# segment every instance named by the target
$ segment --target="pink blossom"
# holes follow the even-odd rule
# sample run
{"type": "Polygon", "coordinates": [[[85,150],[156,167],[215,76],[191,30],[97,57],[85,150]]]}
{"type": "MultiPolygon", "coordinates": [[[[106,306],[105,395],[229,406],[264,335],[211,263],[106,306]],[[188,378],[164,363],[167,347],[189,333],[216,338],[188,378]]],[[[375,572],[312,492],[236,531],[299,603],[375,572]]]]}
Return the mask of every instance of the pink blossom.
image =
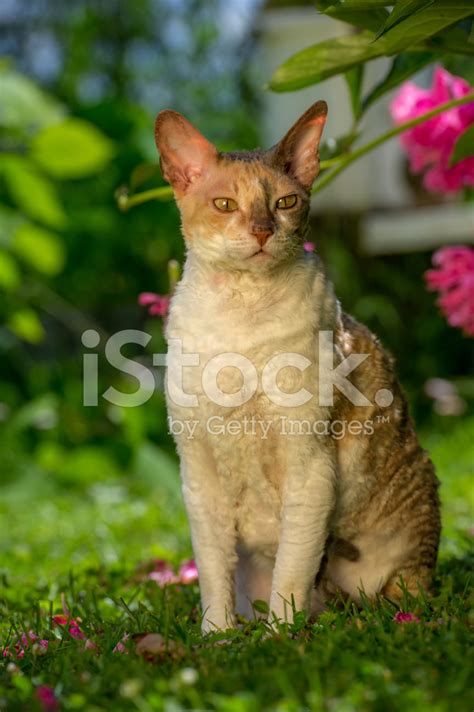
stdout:
{"type": "Polygon", "coordinates": [[[420,622],[420,619],[412,613],[408,612],[405,613],[401,611],[399,611],[394,615],[393,620],[397,623],[411,623],[415,622],[416,623],[420,622]]]}
{"type": "Polygon", "coordinates": [[[168,314],[170,298],[168,295],[161,295],[150,292],[144,292],[139,295],[138,300],[139,305],[148,307],[148,315],[165,317],[168,314]]]}
{"type": "MultiPolygon", "coordinates": [[[[403,133],[400,138],[401,143],[407,152],[410,160],[410,170],[416,174],[425,172],[423,181],[425,188],[433,192],[444,193],[455,193],[465,187],[474,185],[474,156],[466,158],[449,168],[449,163],[456,140],[474,121],[474,101],[446,111],[403,133]]],[[[431,89],[422,89],[412,82],[405,82],[391,104],[391,113],[396,124],[402,124],[421,115],[450,100],[463,97],[473,91],[468,82],[461,78],[451,74],[442,67],[437,67],[434,72],[431,89]]]]}
{"type": "Polygon", "coordinates": [[[161,587],[171,584],[179,582],[179,578],[175,574],[170,564],[164,560],[156,560],[154,564],[154,568],[148,575],[148,579],[153,580],[161,587]]]}
{"type": "Polygon", "coordinates": [[[198,571],[195,563],[193,559],[183,561],[180,565],[178,575],[176,575],[170,563],[162,559],[158,559],[153,562],[153,570],[147,574],[147,578],[156,582],[161,588],[171,584],[182,584],[187,585],[195,582],[198,578],[198,571]]]}
{"type": "Polygon", "coordinates": [[[442,247],[431,258],[436,269],[429,270],[424,274],[429,290],[438,291],[440,295],[437,302],[451,326],[462,328],[465,334],[469,336],[474,336],[474,249],[467,246],[442,247]]]}
{"type": "Polygon", "coordinates": [[[312,242],[308,241],[303,244],[303,248],[305,252],[311,253],[315,251],[315,244],[312,242]]]}
{"type": "Polygon", "coordinates": [[[42,707],[45,712],[56,712],[59,708],[59,703],[55,695],[54,690],[50,687],[45,685],[41,685],[36,688],[36,698],[41,702],[42,707]]]}
{"type": "Polygon", "coordinates": [[[198,571],[195,563],[193,559],[191,559],[188,561],[182,562],[179,569],[179,576],[181,583],[186,584],[190,584],[198,580],[198,571]]]}

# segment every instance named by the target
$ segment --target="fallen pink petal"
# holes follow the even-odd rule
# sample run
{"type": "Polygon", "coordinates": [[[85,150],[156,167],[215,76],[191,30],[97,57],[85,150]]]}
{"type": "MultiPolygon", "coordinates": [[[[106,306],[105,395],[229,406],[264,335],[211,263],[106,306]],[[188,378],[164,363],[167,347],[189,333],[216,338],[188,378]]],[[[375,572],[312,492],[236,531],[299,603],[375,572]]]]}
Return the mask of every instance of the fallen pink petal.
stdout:
{"type": "Polygon", "coordinates": [[[393,620],[397,623],[416,623],[421,622],[419,618],[413,614],[409,612],[404,612],[398,611],[394,616],[393,620]]]}
{"type": "Polygon", "coordinates": [[[71,636],[76,639],[83,639],[86,637],[79,627],[75,625],[71,625],[68,630],[71,636]]]}
{"type": "Polygon", "coordinates": [[[59,702],[55,695],[54,690],[50,687],[45,685],[41,685],[36,688],[36,696],[45,712],[54,712],[59,709],[59,702]]]}
{"type": "Polygon", "coordinates": [[[126,633],[122,638],[115,646],[113,649],[113,653],[116,653],[127,654],[126,644],[130,637],[128,633],[126,633]]]}
{"type": "Polygon", "coordinates": [[[81,620],[79,617],[78,619],[70,618],[68,616],[59,614],[52,617],[53,623],[62,627],[66,627],[69,634],[75,639],[85,639],[86,637],[85,633],[81,630],[80,625],[81,620]]]}

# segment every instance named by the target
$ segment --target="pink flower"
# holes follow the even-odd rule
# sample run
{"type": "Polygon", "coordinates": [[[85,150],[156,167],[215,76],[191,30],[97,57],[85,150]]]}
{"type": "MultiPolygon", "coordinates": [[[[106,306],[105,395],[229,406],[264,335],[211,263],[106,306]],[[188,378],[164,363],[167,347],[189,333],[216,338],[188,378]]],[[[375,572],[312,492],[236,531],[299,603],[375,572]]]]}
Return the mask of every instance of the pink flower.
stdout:
{"type": "Polygon", "coordinates": [[[153,580],[161,587],[171,584],[179,582],[179,578],[175,574],[170,564],[164,560],[155,560],[154,568],[148,575],[148,579],[153,580]]]}
{"type": "MultiPolygon", "coordinates": [[[[416,174],[425,172],[423,181],[425,188],[433,192],[444,193],[454,193],[465,187],[474,185],[474,156],[466,158],[449,168],[450,157],[457,139],[474,121],[474,101],[449,110],[403,133],[400,138],[401,143],[407,152],[410,160],[410,170],[416,174]]],[[[422,89],[412,82],[405,82],[393,101],[390,108],[395,123],[400,124],[415,118],[450,100],[463,97],[473,91],[468,82],[459,77],[452,75],[442,67],[437,67],[434,72],[431,89],[422,89]]]]}
{"type": "Polygon", "coordinates": [[[180,564],[179,575],[181,583],[186,584],[190,584],[198,580],[198,571],[195,563],[193,559],[188,560],[180,564]]]}
{"type": "Polygon", "coordinates": [[[394,615],[393,620],[397,623],[411,623],[415,622],[416,623],[420,622],[419,618],[413,614],[408,612],[406,613],[399,611],[394,615]]]}
{"type": "Polygon", "coordinates": [[[45,712],[56,712],[59,708],[59,703],[55,695],[54,690],[50,687],[45,685],[41,685],[36,688],[36,698],[41,702],[42,707],[45,712]]]}
{"type": "Polygon", "coordinates": [[[139,305],[148,307],[148,315],[165,317],[168,314],[170,298],[168,295],[160,295],[149,292],[144,292],[139,295],[138,300],[139,305]]]}
{"type": "Polygon", "coordinates": [[[303,248],[305,252],[311,253],[315,251],[315,244],[312,242],[308,241],[303,244],[303,248]]]}
{"type": "Polygon", "coordinates": [[[178,575],[176,575],[170,563],[162,559],[154,560],[154,567],[152,571],[147,574],[147,578],[156,582],[161,588],[171,584],[182,584],[187,585],[195,582],[198,578],[198,573],[196,565],[193,559],[185,561],[180,564],[178,575]]]}
{"type": "Polygon", "coordinates": [[[425,273],[425,277],[429,290],[438,291],[440,295],[437,302],[451,326],[462,328],[465,334],[469,336],[474,336],[474,249],[467,246],[443,247],[435,252],[432,259],[434,265],[437,269],[430,270],[425,273]]]}

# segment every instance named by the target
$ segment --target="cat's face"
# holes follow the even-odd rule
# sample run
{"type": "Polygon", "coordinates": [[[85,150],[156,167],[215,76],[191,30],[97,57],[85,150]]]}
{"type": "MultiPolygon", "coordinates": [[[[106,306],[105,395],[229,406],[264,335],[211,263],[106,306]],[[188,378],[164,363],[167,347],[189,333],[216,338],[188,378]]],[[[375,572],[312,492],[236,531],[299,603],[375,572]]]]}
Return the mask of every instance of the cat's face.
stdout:
{"type": "Polygon", "coordinates": [[[233,153],[219,153],[186,119],[176,112],[164,111],[158,115],[156,125],[156,141],[160,152],[163,174],[172,184],[181,214],[183,232],[189,249],[213,266],[220,269],[252,271],[267,271],[289,260],[300,251],[306,230],[309,205],[309,189],[319,169],[318,147],[327,112],[325,102],[319,102],[308,110],[277,145],[268,151],[233,153]]]}

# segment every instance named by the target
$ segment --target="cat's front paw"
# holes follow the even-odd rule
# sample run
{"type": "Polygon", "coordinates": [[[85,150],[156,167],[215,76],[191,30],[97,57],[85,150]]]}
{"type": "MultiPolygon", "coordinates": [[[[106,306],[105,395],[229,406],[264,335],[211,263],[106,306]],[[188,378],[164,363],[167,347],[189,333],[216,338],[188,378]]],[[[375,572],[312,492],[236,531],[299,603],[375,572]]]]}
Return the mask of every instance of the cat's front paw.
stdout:
{"type": "Polygon", "coordinates": [[[272,596],[269,609],[268,622],[274,631],[278,630],[278,625],[284,623],[293,623],[294,613],[294,604],[290,596],[286,598],[279,594],[277,594],[272,596]]]}
{"type": "Polygon", "coordinates": [[[226,611],[217,611],[207,610],[204,615],[201,626],[201,630],[203,634],[213,633],[230,629],[235,628],[236,624],[234,615],[226,611]]]}

